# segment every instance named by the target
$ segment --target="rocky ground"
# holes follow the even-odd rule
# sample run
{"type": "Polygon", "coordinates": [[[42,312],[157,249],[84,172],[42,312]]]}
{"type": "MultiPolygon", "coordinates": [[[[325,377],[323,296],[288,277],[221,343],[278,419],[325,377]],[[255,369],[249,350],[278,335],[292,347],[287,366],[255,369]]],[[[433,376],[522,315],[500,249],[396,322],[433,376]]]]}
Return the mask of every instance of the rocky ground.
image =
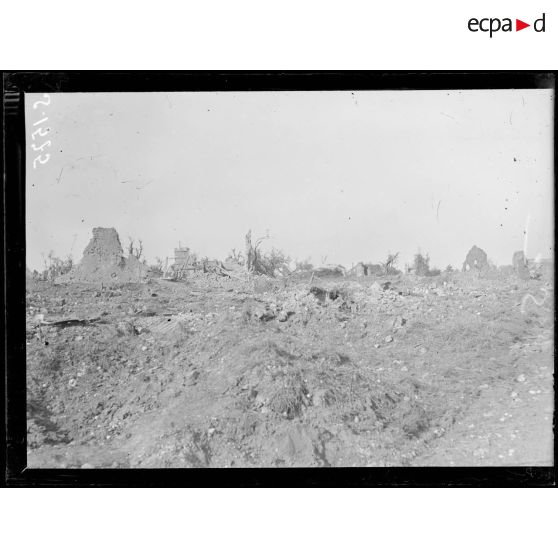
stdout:
{"type": "Polygon", "coordinates": [[[109,286],[28,282],[27,300],[28,466],[61,468],[367,466],[418,466],[553,465],[553,277],[524,281],[510,274],[494,273],[482,278],[473,273],[452,273],[433,278],[402,277],[353,280],[288,281],[258,278],[245,281],[202,273],[181,283],[152,278],[145,283],[109,286]]]}

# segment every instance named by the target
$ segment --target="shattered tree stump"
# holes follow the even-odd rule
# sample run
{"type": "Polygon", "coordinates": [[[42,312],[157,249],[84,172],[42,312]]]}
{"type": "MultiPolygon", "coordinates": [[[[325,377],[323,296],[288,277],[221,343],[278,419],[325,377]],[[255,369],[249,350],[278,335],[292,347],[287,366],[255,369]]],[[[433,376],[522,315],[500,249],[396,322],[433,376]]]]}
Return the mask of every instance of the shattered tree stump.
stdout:
{"type": "Polygon", "coordinates": [[[251,230],[249,230],[245,237],[245,267],[247,272],[251,273],[254,271],[256,255],[255,250],[252,244],[251,237],[251,230]]]}

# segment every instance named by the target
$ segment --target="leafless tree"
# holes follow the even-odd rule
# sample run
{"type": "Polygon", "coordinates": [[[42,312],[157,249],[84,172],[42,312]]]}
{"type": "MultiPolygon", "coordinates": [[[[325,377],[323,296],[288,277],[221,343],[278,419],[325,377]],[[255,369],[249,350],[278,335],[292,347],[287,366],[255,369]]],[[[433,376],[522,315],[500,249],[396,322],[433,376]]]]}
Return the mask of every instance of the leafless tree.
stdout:
{"type": "Polygon", "coordinates": [[[128,255],[129,257],[133,256],[138,259],[140,259],[143,253],[143,243],[141,239],[138,240],[138,246],[135,246],[135,241],[130,237],[128,237],[129,241],[128,248],[127,246],[128,255]]]}
{"type": "Polygon", "coordinates": [[[56,278],[69,272],[74,267],[73,256],[70,254],[64,259],[57,257],[52,249],[46,256],[42,254],[44,264],[43,279],[52,281],[56,278]]]}
{"type": "Polygon", "coordinates": [[[260,262],[267,275],[275,276],[276,272],[280,272],[280,274],[284,276],[290,274],[288,266],[291,260],[291,258],[278,249],[272,248],[270,252],[266,254],[259,254],[260,262]]]}
{"type": "Polygon", "coordinates": [[[130,237],[128,237],[129,241],[128,247],[127,248],[128,256],[132,256],[134,251],[134,240],[130,237]]]}
{"type": "Polygon", "coordinates": [[[399,252],[393,254],[388,254],[386,261],[381,264],[384,269],[384,273],[387,275],[391,275],[397,273],[395,266],[399,256],[399,252]]]}
{"type": "Polygon", "coordinates": [[[415,271],[415,274],[419,276],[424,276],[428,275],[430,268],[430,258],[428,254],[424,255],[419,251],[415,254],[413,266],[415,271]]]}
{"type": "Polygon", "coordinates": [[[240,251],[233,248],[230,253],[228,257],[228,258],[241,265],[244,265],[245,257],[244,259],[244,254],[240,251]]]}
{"type": "Polygon", "coordinates": [[[143,242],[140,238],[138,241],[138,246],[135,250],[134,254],[137,259],[140,259],[143,253],[143,242]]]}
{"type": "Polygon", "coordinates": [[[251,230],[249,230],[245,237],[245,267],[247,272],[252,273],[267,273],[261,262],[261,257],[260,246],[263,241],[270,238],[269,236],[269,232],[266,232],[266,235],[256,240],[255,244],[252,243],[251,230]]]}

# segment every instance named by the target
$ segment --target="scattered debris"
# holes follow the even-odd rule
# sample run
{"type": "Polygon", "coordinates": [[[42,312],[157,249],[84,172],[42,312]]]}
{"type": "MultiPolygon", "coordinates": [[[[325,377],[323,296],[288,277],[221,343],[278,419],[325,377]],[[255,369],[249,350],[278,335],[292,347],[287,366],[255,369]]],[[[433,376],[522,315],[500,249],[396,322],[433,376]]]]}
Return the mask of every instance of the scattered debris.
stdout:
{"type": "MultiPolygon", "coordinates": [[[[139,282],[108,282],[93,286],[71,281],[55,285],[45,282],[29,282],[27,296],[28,463],[30,467],[171,467],[400,466],[429,464],[455,451],[460,424],[466,432],[460,439],[472,464],[493,465],[492,442],[471,438],[480,424],[499,432],[521,424],[523,406],[535,398],[542,410],[552,377],[553,284],[549,268],[540,282],[518,282],[515,273],[482,274],[453,272],[437,278],[394,274],[377,280],[360,280],[338,273],[325,277],[294,272],[287,279],[247,272],[238,261],[204,261],[194,263],[185,281],[154,278],[139,282]],[[513,405],[514,417],[504,414],[513,405]]],[[[516,448],[511,464],[525,458],[525,453],[516,448]]],[[[509,456],[508,448],[499,448],[494,457],[509,456]]]]}

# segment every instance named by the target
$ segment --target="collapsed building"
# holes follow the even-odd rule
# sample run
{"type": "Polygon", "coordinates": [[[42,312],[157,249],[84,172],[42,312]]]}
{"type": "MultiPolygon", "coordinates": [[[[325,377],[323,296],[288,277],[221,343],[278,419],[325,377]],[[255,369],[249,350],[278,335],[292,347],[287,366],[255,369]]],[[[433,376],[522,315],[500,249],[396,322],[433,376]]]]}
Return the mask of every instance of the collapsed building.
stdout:
{"type": "Polygon", "coordinates": [[[196,254],[187,247],[183,247],[179,241],[179,247],[174,249],[174,256],[173,261],[170,265],[167,257],[163,270],[163,279],[180,280],[184,279],[189,276],[200,272],[207,273],[213,273],[226,276],[231,276],[231,271],[235,271],[238,266],[234,267],[231,265],[224,266],[222,262],[216,259],[211,259],[205,258],[199,259],[196,254]]]}
{"type": "Polygon", "coordinates": [[[528,261],[523,251],[516,251],[513,255],[512,260],[512,264],[515,272],[519,278],[524,279],[530,279],[530,273],[528,265],[528,261]]]}
{"type": "Polygon", "coordinates": [[[512,265],[513,271],[521,280],[537,279],[544,275],[548,275],[551,274],[554,267],[552,259],[544,259],[539,253],[534,259],[528,259],[523,251],[515,251],[512,257],[512,265]]]}
{"type": "Polygon", "coordinates": [[[371,276],[376,276],[383,275],[384,271],[384,267],[382,265],[378,264],[368,264],[364,267],[366,267],[366,275],[371,276]]]}
{"type": "Polygon", "coordinates": [[[188,247],[182,247],[179,242],[179,247],[174,249],[174,264],[177,268],[191,266],[196,264],[197,259],[195,254],[191,252],[188,247]]]}
{"type": "Polygon", "coordinates": [[[124,258],[122,246],[117,231],[113,228],[104,228],[98,227],[93,229],[93,234],[92,238],[84,250],[82,258],[78,265],[65,274],[55,279],[55,283],[81,282],[104,283],[117,282],[121,283],[134,282],[140,282],[146,278],[148,269],[146,265],[133,255],[124,258]]]}
{"type": "Polygon", "coordinates": [[[174,255],[173,262],[169,266],[168,258],[167,258],[164,270],[164,277],[182,278],[188,275],[188,272],[196,269],[197,263],[197,257],[188,247],[184,247],[179,243],[179,247],[174,249],[174,255]]]}
{"type": "Polygon", "coordinates": [[[488,260],[486,252],[480,248],[474,245],[469,251],[463,264],[462,270],[463,272],[473,270],[483,270],[489,268],[488,260]]]}
{"type": "Polygon", "coordinates": [[[360,262],[350,270],[350,274],[354,275],[358,278],[368,276],[378,276],[384,274],[384,269],[382,265],[378,264],[365,264],[360,262]]]}
{"type": "Polygon", "coordinates": [[[364,277],[366,274],[366,266],[361,262],[359,262],[353,269],[352,271],[357,278],[364,277]]]}
{"type": "Polygon", "coordinates": [[[336,264],[328,264],[316,268],[312,270],[312,275],[317,278],[338,278],[346,276],[346,269],[342,265],[336,264]]]}

